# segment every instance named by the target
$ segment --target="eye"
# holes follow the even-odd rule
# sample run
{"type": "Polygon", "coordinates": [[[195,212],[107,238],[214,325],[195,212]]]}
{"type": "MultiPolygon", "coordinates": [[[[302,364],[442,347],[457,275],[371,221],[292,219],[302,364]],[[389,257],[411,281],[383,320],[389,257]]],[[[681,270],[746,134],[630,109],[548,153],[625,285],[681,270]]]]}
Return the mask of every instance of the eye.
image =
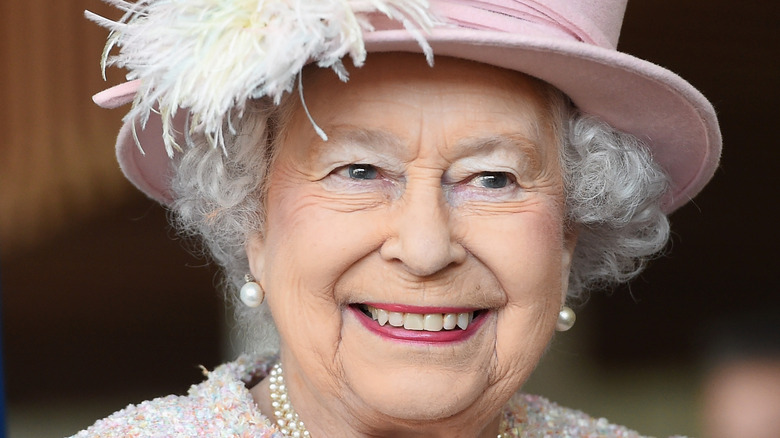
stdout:
{"type": "Polygon", "coordinates": [[[352,179],[361,180],[372,180],[378,178],[378,170],[375,166],[367,164],[353,164],[346,166],[346,172],[348,177],[352,179]]]}
{"type": "Polygon", "coordinates": [[[400,180],[393,171],[388,171],[386,166],[361,163],[343,165],[334,169],[320,181],[324,188],[335,194],[359,194],[374,197],[371,199],[389,199],[399,196],[400,180]]]}
{"type": "Polygon", "coordinates": [[[473,178],[470,182],[470,184],[489,189],[499,189],[504,188],[513,183],[514,183],[514,179],[508,172],[482,172],[473,178]]]}

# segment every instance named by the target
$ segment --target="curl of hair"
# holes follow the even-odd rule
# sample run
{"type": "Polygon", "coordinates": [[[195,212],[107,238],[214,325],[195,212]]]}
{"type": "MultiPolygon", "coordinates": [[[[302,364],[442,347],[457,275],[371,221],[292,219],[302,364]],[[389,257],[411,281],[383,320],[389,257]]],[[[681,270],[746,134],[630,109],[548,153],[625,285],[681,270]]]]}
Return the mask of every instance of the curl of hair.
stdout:
{"type": "Polygon", "coordinates": [[[572,259],[568,294],[569,298],[580,298],[583,291],[626,281],[637,275],[644,267],[647,261],[662,250],[668,241],[670,229],[667,217],[661,208],[662,198],[669,188],[669,177],[653,159],[649,150],[635,136],[617,131],[593,117],[573,113],[568,119],[566,139],[562,154],[566,192],[566,208],[568,223],[575,227],[578,239],[572,259]]]}
{"type": "MultiPolygon", "coordinates": [[[[572,260],[568,294],[569,299],[579,299],[586,290],[628,280],[640,272],[649,258],[663,249],[669,237],[669,223],[661,208],[661,199],[669,185],[668,178],[639,140],[628,134],[619,132],[593,117],[580,114],[569,106],[559,91],[545,94],[553,117],[552,127],[562,145],[560,159],[564,176],[567,222],[577,234],[577,243],[572,260]]],[[[278,107],[265,100],[254,102],[237,121],[232,132],[226,126],[226,152],[210,146],[206,137],[195,135],[188,139],[188,146],[178,162],[172,186],[176,200],[172,206],[172,221],[185,236],[200,237],[211,255],[225,271],[224,287],[227,301],[235,308],[238,327],[251,349],[258,353],[275,352],[278,347],[278,338],[266,303],[254,309],[241,305],[237,297],[249,268],[245,247],[250,238],[263,233],[264,203],[268,174],[294,107],[293,99],[286,96],[278,107]]]]}
{"type": "Polygon", "coordinates": [[[235,310],[236,323],[242,339],[258,354],[277,353],[278,338],[267,304],[252,309],[241,304],[238,293],[250,268],[245,246],[254,236],[262,234],[265,215],[264,204],[269,171],[282,130],[292,113],[291,98],[283,98],[278,106],[267,100],[253,101],[234,125],[225,127],[225,150],[213,147],[206,136],[196,133],[187,138],[187,148],[175,164],[176,170],[171,184],[175,200],[171,207],[171,221],[183,236],[201,240],[205,249],[222,268],[225,275],[222,284],[226,300],[235,310]]]}

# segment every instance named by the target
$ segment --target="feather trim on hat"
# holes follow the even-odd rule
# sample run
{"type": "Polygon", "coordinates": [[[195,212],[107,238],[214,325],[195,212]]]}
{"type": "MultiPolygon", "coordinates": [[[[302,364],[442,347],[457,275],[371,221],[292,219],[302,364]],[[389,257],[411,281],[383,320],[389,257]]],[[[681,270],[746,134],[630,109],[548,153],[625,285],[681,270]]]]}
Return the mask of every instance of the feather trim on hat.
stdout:
{"type": "Polygon", "coordinates": [[[120,0],[104,0],[125,12],[125,16],[115,22],[87,11],[86,16],[111,31],[103,54],[102,67],[114,65],[128,69],[127,80],[140,79],[140,86],[125,121],[137,119],[144,128],[151,111],[159,111],[162,117],[165,148],[169,156],[180,150],[172,124],[173,117],[182,108],[189,112],[188,133],[201,130],[215,147],[224,148],[223,125],[231,129],[230,114],[240,117],[247,100],[270,96],[277,104],[284,93],[292,90],[297,75],[310,60],[321,67],[333,69],[344,82],[349,77],[340,59],[349,54],[355,66],[362,66],[366,56],[362,32],[374,30],[368,18],[371,13],[380,13],[403,24],[419,43],[431,65],[433,52],[422,34],[438,22],[429,11],[427,0],[139,0],[136,4],[120,0]],[[115,45],[121,49],[117,55],[108,56],[115,45]]]}

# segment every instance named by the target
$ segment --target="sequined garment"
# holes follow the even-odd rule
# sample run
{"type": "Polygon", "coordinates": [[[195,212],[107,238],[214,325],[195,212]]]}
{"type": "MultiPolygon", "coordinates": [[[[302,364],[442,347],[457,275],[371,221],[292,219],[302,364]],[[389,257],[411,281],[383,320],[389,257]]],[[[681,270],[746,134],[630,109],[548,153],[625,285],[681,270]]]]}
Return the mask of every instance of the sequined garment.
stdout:
{"type": "MultiPolygon", "coordinates": [[[[168,396],[130,406],[96,422],[93,426],[72,436],[76,438],[110,437],[136,438],[201,437],[218,438],[284,438],[272,422],[258,411],[247,387],[247,382],[256,382],[267,375],[272,365],[269,361],[242,355],[238,360],[220,366],[211,372],[204,370],[207,380],[191,387],[186,396],[168,396]]],[[[594,419],[581,412],[561,407],[541,397],[517,393],[505,408],[506,430],[501,431],[503,437],[518,437],[535,438],[552,437],[625,438],[642,436],[626,428],[608,423],[605,419],[594,419]]]]}

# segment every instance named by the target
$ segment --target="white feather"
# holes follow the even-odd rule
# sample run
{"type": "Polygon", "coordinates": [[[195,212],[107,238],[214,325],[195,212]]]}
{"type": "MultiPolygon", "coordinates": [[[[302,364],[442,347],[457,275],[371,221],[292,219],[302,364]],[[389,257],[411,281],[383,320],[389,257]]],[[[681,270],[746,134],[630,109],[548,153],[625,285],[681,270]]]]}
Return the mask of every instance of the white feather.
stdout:
{"type": "Polygon", "coordinates": [[[112,65],[127,68],[127,80],[140,79],[141,84],[126,120],[139,119],[144,126],[151,112],[159,110],[163,123],[163,134],[166,150],[170,156],[179,148],[171,120],[183,107],[189,112],[188,129],[204,132],[214,146],[224,148],[223,127],[232,114],[241,114],[248,100],[268,96],[278,103],[284,93],[292,90],[296,77],[306,63],[313,59],[319,67],[332,68],[344,82],[349,76],[340,59],[349,55],[356,66],[362,66],[366,55],[362,33],[372,29],[367,15],[378,12],[402,23],[420,45],[428,60],[432,65],[432,51],[422,34],[438,22],[428,10],[427,0],[139,0],[136,4],[118,0],[104,0],[126,13],[121,19],[115,22],[88,12],[86,17],[111,30],[103,57],[103,68],[112,65]],[[121,50],[116,56],[108,56],[115,45],[121,50]]]}

